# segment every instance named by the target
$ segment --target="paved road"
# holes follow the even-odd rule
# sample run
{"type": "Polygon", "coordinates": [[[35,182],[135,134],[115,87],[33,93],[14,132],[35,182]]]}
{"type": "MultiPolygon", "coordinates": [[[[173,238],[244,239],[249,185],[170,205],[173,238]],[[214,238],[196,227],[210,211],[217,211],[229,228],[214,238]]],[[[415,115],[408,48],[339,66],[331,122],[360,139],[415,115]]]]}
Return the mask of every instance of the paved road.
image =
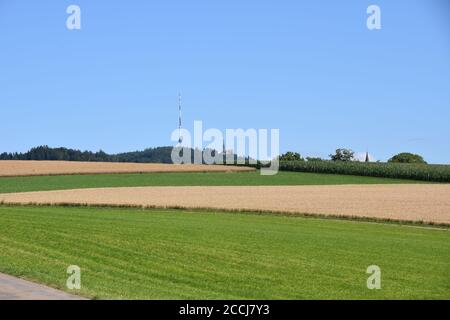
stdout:
{"type": "Polygon", "coordinates": [[[73,295],[51,288],[38,284],[24,280],[4,274],[0,273],[0,300],[80,300],[84,298],[73,295]]]}

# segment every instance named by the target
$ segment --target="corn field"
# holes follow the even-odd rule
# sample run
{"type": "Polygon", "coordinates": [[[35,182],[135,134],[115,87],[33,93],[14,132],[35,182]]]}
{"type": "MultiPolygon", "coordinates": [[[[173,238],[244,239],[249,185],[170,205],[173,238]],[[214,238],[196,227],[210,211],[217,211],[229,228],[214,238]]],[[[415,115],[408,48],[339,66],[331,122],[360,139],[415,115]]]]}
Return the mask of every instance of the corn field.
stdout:
{"type": "Polygon", "coordinates": [[[372,163],[352,162],[316,161],[282,161],[280,164],[280,171],[290,171],[320,173],[379,177],[419,180],[434,182],[450,182],[450,165],[434,165],[414,164],[392,163],[372,163]]]}

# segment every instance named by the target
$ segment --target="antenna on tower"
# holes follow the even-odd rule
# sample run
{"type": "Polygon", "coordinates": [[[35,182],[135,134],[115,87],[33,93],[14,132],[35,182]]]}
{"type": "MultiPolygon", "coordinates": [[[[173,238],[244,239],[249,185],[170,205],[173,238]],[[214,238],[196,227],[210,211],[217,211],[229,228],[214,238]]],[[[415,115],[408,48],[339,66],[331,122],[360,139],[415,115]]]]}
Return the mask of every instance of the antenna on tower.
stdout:
{"type": "Polygon", "coordinates": [[[179,93],[179,139],[178,141],[181,145],[183,138],[182,140],[181,131],[182,121],[181,104],[181,93],[179,93]]]}

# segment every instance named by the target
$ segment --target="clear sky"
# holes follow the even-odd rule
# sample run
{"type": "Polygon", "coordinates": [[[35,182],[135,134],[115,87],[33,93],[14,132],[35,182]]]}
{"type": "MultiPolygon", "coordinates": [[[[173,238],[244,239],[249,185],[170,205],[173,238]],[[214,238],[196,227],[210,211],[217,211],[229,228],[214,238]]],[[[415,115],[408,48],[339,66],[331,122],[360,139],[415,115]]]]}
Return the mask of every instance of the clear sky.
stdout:
{"type": "Polygon", "coordinates": [[[121,152],[171,144],[170,133],[176,128],[178,91],[182,93],[186,128],[191,129],[194,120],[202,120],[206,128],[280,128],[281,151],[294,150],[305,156],[326,156],[338,147],[347,147],[359,152],[369,151],[377,160],[386,160],[395,153],[406,151],[422,154],[430,163],[450,163],[450,0],[347,0],[343,1],[259,0],[162,0],[142,1],[62,0],[46,1],[0,0],[0,152],[24,151],[36,145],[62,146],[81,149],[121,152]],[[382,29],[369,31],[366,26],[366,9],[371,3],[381,7],[382,29]],[[81,30],[68,30],[66,9],[72,3],[81,7],[81,30]]]}

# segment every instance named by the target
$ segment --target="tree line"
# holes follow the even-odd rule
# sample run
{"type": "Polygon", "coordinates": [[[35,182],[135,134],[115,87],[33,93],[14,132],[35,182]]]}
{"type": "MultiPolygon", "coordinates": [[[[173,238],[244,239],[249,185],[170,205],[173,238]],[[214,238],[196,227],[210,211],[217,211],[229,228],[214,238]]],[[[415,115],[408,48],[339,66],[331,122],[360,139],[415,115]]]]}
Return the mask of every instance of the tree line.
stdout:
{"type": "MultiPolygon", "coordinates": [[[[72,161],[116,162],[154,163],[172,163],[171,155],[173,147],[169,146],[152,148],[148,148],[142,151],[129,152],[113,154],[109,154],[101,150],[96,152],[73,149],[61,147],[57,148],[52,148],[45,145],[33,148],[24,153],[7,153],[5,152],[0,154],[0,160],[49,160],[72,161]]],[[[388,162],[397,163],[407,163],[426,164],[425,160],[420,155],[404,152],[392,157],[388,162]]],[[[340,148],[336,150],[334,154],[330,154],[331,161],[340,161],[344,162],[354,160],[354,152],[349,149],[340,148]]],[[[288,151],[280,156],[280,161],[325,161],[325,159],[309,157],[304,158],[297,152],[288,151]]],[[[194,157],[196,153],[200,153],[203,151],[191,149],[192,164],[194,161],[194,157]]],[[[248,163],[249,159],[245,158],[245,163],[248,163]]],[[[236,162],[238,157],[233,155],[236,162]]],[[[213,151],[213,155],[218,151],[213,151]]]]}
{"type": "MultiPolygon", "coordinates": [[[[421,155],[406,152],[402,152],[392,157],[388,161],[388,163],[406,163],[423,164],[427,164],[421,155]]],[[[340,148],[336,149],[335,153],[329,155],[330,160],[333,161],[346,162],[355,160],[354,153],[351,149],[340,148]]],[[[325,161],[325,159],[308,157],[304,158],[297,152],[288,151],[280,156],[280,161],[325,161]]],[[[368,157],[365,161],[369,162],[368,157]]]]}
{"type": "Polygon", "coordinates": [[[40,146],[31,149],[24,153],[7,153],[5,152],[0,154],[0,160],[44,160],[77,161],[111,162],[127,162],[150,163],[172,163],[171,157],[172,147],[163,147],[149,148],[142,151],[127,152],[125,153],[109,154],[101,150],[96,152],[88,151],[83,151],[61,147],[57,148],[53,148],[46,146],[40,146]]]}
{"type": "MultiPolygon", "coordinates": [[[[173,147],[169,146],[150,148],[141,151],[137,151],[113,154],[109,154],[101,150],[96,152],[65,148],[64,147],[54,148],[45,145],[33,148],[24,153],[7,153],[5,152],[0,154],[0,160],[36,160],[41,161],[45,160],[60,161],[79,161],[102,162],[122,162],[145,163],[173,163],[171,156],[173,147]]],[[[205,150],[201,150],[183,147],[182,153],[186,152],[190,153],[191,163],[195,163],[195,159],[203,159],[202,155],[205,150]]],[[[213,157],[217,155],[222,158],[225,164],[225,155],[215,150],[208,149],[213,157]]],[[[249,158],[243,158],[239,157],[235,154],[233,154],[234,163],[237,163],[238,159],[243,161],[248,164],[249,158]]]]}

